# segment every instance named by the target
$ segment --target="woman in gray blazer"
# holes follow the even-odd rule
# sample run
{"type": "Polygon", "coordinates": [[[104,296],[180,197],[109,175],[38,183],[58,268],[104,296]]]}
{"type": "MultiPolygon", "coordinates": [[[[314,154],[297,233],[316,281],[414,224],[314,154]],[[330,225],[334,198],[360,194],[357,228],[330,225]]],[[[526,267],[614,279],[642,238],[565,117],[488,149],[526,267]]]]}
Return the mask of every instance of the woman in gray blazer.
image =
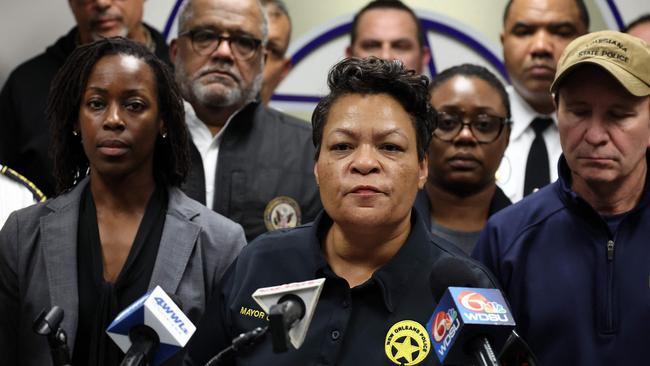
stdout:
{"type": "Polygon", "coordinates": [[[186,197],[178,188],[188,172],[188,136],[180,94],[167,67],[143,46],[121,38],[102,40],[76,48],[53,81],[47,111],[52,130],[53,156],[59,196],[53,199],[13,213],[0,233],[0,364],[51,365],[47,340],[31,332],[32,323],[40,311],[57,304],[66,313],[61,327],[66,331],[74,365],[117,365],[123,355],[107,336],[104,330],[119,312],[157,284],[181,301],[183,310],[193,322],[197,322],[217,282],[245,244],[244,232],[240,226],[186,197]]]}

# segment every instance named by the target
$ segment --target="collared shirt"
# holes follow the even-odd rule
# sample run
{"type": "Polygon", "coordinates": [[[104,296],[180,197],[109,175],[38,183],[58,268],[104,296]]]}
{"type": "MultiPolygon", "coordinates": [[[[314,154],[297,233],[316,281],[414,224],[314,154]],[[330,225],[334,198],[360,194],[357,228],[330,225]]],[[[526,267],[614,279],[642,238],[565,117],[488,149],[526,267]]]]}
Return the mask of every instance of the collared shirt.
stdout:
{"type": "Polygon", "coordinates": [[[216,182],[215,180],[219,150],[224,132],[234,117],[240,110],[237,111],[230,116],[224,125],[214,137],[206,124],[199,119],[190,103],[184,100],[186,121],[192,140],[197,148],[202,159],[204,171],[206,198],[206,206],[213,210],[214,197],[214,193],[216,189],[216,182]]]}
{"type": "Polygon", "coordinates": [[[267,337],[250,351],[240,354],[232,365],[389,365],[409,363],[415,365],[436,365],[438,361],[425,328],[445,287],[458,284],[451,279],[460,277],[477,287],[495,287],[490,274],[477,263],[462,255],[454,254],[434,242],[416,210],[412,210],[411,231],[406,241],[390,261],[374,273],[368,281],[351,289],[346,280],[336,275],[326,261],[321,244],[332,223],[331,218],[323,211],[313,223],[290,230],[275,231],[261,236],[246,247],[225,276],[222,289],[208,309],[188,348],[186,362],[190,365],[203,365],[217,353],[228,346],[233,338],[239,334],[267,324],[266,315],[250,296],[258,288],[322,278],[326,280],[304,342],[300,348],[283,353],[273,353],[271,337],[267,337]],[[407,341],[411,347],[399,347],[407,341]]]}
{"type": "Polygon", "coordinates": [[[191,168],[181,189],[190,197],[201,203],[206,204],[206,175],[214,176],[214,184],[218,187],[213,191],[214,197],[211,201],[213,210],[242,225],[249,241],[267,231],[279,228],[293,227],[313,220],[322,207],[313,171],[315,150],[311,139],[312,131],[310,126],[305,122],[266,107],[258,101],[250,103],[237,113],[223,132],[216,164],[218,168],[215,173],[205,173],[203,160],[193,140],[190,147],[191,168]]]}
{"type": "Polygon", "coordinates": [[[508,86],[507,90],[509,95],[512,113],[512,119],[513,123],[508,147],[505,152],[499,168],[496,173],[497,183],[513,203],[519,201],[523,196],[526,167],[528,156],[535,134],[531,124],[536,117],[552,118],[555,122],[544,131],[543,135],[549,157],[550,181],[554,182],[558,177],[556,168],[558,160],[562,152],[561,148],[556,115],[541,115],[533,110],[531,106],[518,94],[512,86],[508,86]]]}

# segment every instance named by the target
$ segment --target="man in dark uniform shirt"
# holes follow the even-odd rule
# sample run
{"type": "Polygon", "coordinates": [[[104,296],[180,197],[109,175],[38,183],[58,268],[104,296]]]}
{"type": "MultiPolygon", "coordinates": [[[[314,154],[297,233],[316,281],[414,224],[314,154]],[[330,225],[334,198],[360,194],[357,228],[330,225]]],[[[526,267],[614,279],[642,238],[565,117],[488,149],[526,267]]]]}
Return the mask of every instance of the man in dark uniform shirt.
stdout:
{"type": "Polygon", "coordinates": [[[124,36],[144,44],[160,58],[169,63],[169,50],[162,35],[154,29],[142,22],[143,6],[144,0],[107,1],[68,0],[77,25],[45,50],[45,52],[21,64],[11,73],[0,94],[0,163],[10,166],[23,174],[44,192],[46,196],[51,197],[57,194],[53,175],[53,163],[49,151],[50,141],[49,124],[45,116],[46,103],[51,81],[68,56],[77,45],[91,42],[102,37],[124,36]]]}
{"type": "Polygon", "coordinates": [[[251,0],[195,0],[186,2],[179,12],[178,36],[171,44],[172,60],[175,64],[176,79],[185,99],[186,121],[192,138],[191,151],[192,167],[183,190],[191,197],[243,226],[249,241],[266,231],[296,226],[313,220],[321,207],[313,174],[313,147],[310,142],[311,130],[307,123],[266,107],[258,99],[261,86],[264,60],[264,45],[268,36],[266,15],[259,2],[251,0]]]}

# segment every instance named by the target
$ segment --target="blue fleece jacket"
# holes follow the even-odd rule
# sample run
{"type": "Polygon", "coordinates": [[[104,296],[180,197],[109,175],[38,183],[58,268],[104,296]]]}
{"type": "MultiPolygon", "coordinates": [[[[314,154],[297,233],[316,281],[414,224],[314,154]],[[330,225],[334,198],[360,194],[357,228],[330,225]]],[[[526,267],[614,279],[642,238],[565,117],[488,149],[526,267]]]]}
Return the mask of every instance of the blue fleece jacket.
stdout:
{"type": "Polygon", "coordinates": [[[650,365],[650,197],[647,178],[644,191],[638,204],[624,216],[615,232],[611,232],[605,220],[583,199],[571,190],[571,173],[565,159],[561,156],[559,164],[559,180],[491,217],[472,255],[485,264],[497,277],[511,304],[519,332],[529,343],[542,365],[650,365]]]}

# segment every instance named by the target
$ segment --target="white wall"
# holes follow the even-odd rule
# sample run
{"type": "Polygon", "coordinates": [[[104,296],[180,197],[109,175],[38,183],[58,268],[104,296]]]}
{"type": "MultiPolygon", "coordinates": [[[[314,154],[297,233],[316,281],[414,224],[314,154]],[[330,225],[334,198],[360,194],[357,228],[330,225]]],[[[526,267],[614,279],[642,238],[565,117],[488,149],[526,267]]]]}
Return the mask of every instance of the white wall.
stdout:
{"type": "MultiPolygon", "coordinates": [[[[3,50],[0,54],[0,85],[3,85],[11,70],[25,60],[41,52],[75,24],[67,2],[59,0],[0,0],[0,44],[3,50]]],[[[404,0],[410,6],[438,13],[472,25],[488,39],[497,42],[501,23],[501,13],[506,0],[456,0],[452,1],[404,0]]],[[[364,5],[367,0],[285,0],[294,18],[294,40],[306,34],[315,27],[319,27],[329,18],[348,14],[364,5]]],[[[176,0],[146,0],[145,5],[145,21],[162,31],[176,0]]],[[[630,21],[641,13],[650,12],[650,0],[614,0],[626,21],[630,21]]],[[[602,29],[606,23],[599,12],[606,0],[587,0],[593,20],[593,29],[602,29]]]]}

